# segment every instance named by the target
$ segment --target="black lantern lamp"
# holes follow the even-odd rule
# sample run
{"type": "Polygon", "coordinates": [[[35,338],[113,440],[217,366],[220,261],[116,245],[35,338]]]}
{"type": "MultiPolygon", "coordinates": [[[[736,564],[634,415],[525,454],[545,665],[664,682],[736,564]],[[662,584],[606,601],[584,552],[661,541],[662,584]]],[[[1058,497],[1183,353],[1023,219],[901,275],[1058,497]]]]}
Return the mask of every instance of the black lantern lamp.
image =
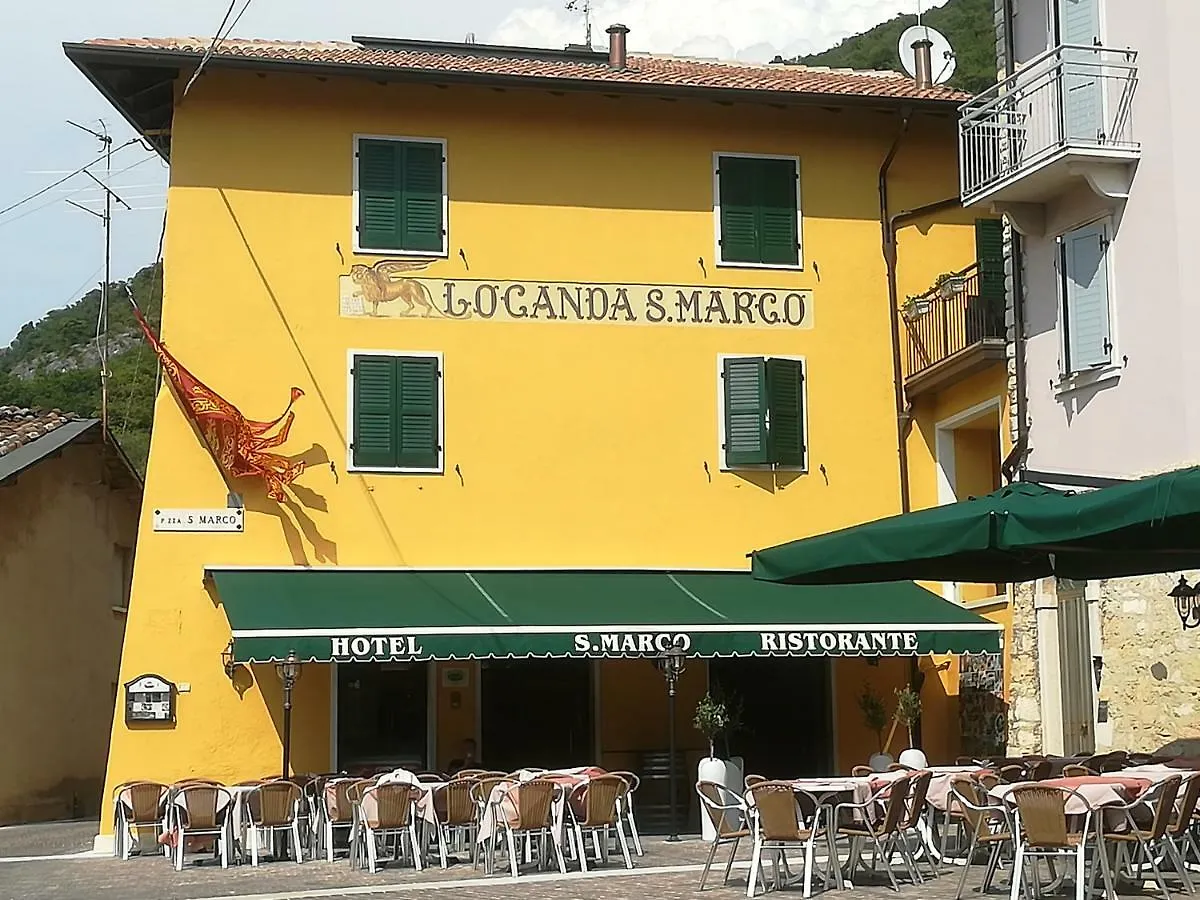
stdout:
{"type": "Polygon", "coordinates": [[[667,840],[673,842],[679,841],[677,814],[676,730],[676,700],[678,680],[685,670],[685,657],[686,639],[681,636],[671,643],[669,648],[656,658],[655,663],[664,676],[668,694],[669,755],[668,760],[670,833],[667,840]]]}
{"type": "Polygon", "coordinates": [[[1168,594],[1175,602],[1176,610],[1180,618],[1182,625],[1185,630],[1200,626],[1200,583],[1195,587],[1189,586],[1184,576],[1181,575],[1179,581],[1168,594]]]}
{"type": "Polygon", "coordinates": [[[292,691],[301,674],[301,663],[293,649],[284,660],[276,662],[276,671],[283,685],[283,740],[282,777],[286,779],[289,775],[290,767],[290,743],[292,691]]]}

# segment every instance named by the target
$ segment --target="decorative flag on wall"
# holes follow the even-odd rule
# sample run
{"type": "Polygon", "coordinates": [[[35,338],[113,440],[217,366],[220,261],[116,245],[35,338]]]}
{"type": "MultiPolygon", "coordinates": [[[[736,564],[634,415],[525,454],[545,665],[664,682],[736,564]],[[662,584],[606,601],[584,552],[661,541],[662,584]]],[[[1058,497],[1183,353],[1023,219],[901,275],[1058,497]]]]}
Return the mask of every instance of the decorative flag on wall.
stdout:
{"type": "Polygon", "coordinates": [[[197,427],[216,463],[227,476],[234,478],[258,477],[266,484],[268,497],[280,502],[287,498],[283,487],[293,482],[305,469],[305,463],[293,461],[269,451],[286,442],[294,417],[291,407],[304,393],[297,387],[291,387],[291,400],[282,414],[271,422],[259,422],[246,419],[239,410],[197,379],[170,354],[154,334],[135,303],[134,314],[144,334],[157,356],[174,392],[188,417],[197,427]]]}

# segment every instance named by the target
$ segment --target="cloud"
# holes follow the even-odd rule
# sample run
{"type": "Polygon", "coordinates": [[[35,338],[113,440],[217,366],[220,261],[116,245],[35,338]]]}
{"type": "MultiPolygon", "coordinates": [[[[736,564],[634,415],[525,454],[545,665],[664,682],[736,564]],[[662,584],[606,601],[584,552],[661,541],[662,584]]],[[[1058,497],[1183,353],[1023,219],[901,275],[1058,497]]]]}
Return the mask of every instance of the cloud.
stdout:
{"type": "MultiPolygon", "coordinates": [[[[670,54],[767,62],[777,54],[787,57],[824,50],[851,34],[862,32],[902,12],[916,12],[917,0],[595,0],[592,7],[593,43],[599,47],[607,41],[603,29],[617,21],[630,27],[629,49],[670,54]]],[[[495,43],[555,47],[584,41],[583,14],[567,10],[561,0],[536,0],[512,10],[488,38],[495,43]]],[[[925,8],[941,4],[926,2],[925,8]]]]}

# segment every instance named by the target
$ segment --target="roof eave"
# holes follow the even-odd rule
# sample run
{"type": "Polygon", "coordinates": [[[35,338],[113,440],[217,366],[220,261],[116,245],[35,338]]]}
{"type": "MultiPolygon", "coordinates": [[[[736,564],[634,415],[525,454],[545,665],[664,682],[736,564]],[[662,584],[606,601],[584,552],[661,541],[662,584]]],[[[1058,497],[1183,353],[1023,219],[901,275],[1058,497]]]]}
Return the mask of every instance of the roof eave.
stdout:
{"type": "MultiPolygon", "coordinates": [[[[209,59],[206,67],[270,71],[275,70],[326,76],[366,77],[376,81],[439,84],[466,84],[490,87],[521,87],[554,91],[569,91],[681,99],[702,99],[718,102],[753,102],[805,106],[896,109],[900,108],[954,114],[961,103],[960,99],[824,92],[779,91],[750,88],[729,88],[688,85],[674,85],[523,75],[501,75],[440,69],[395,68],[383,66],[307,60],[284,60],[222,54],[209,59]]],[[[119,47],[81,43],[64,43],[64,53],[141,134],[144,129],[126,107],[90,69],[89,62],[103,60],[108,63],[126,61],[132,65],[156,64],[180,68],[202,59],[203,53],[187,50],[164,50],[159,48],[119,47]]]]}

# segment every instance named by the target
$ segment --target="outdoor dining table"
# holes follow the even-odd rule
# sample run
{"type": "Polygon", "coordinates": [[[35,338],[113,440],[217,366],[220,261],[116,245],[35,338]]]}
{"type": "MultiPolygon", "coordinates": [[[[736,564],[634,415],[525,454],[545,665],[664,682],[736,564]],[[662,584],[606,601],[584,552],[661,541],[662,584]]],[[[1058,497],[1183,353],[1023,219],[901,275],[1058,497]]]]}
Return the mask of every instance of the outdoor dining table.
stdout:
{"type": "Polygon", "coordinates": [[[516,784],[538,779],[552,781],[564,789],[554,802],[553,809],[555,840],[559,842],[564,823],[566,800],[569,794],[577,787],[588,783],[593,778],[607,773],[599,767],[578,767],[565,769],[543,771],[537,770],[522,770],[517,773],[517,780],[504,780],[493,787],[480,819],[477,840],[481,845],[491,840],[498,830],[495,811],[499,809],[508,821],[515,821],[517,817],[516,798],[507,793],[516,784]]]}
{"type": "MultiPolygon", "coordinates": [[[[416,775],[404,769],[398,769],[378,777],[376,783],[377,787],[392,784],[407,784],[420,792],[415,807],[417,817],[422,825],[431,825],[436,828],[440,825],[435,806],[435,791],[446,786],[447,782],[419,781],[416,775]]],[[[377,802],[374,794],[364,794],[361,805],[363,816],[369,819],[376,812],[377,802]]]]}

